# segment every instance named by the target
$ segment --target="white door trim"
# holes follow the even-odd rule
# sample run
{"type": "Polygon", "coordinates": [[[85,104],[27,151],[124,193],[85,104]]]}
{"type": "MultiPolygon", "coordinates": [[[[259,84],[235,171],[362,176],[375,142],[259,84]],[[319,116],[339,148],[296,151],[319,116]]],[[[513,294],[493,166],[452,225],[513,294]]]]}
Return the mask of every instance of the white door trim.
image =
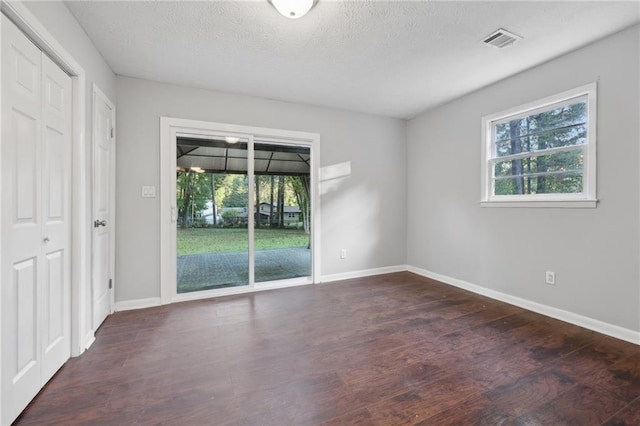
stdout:
{"type": "MultiPolygon", "coordinates": [[[[311,237],[312,243],[312,283],[320,283],[320,231],[321,227],[319,187],[320,134],[312,133],[193,120],[167,117],[160,117],[160,214],[161,288],[161,304],[168,304],[173,302],[231,294],[245,293],[288,286],[305,284],[310,282],[296,280],[275,282],[270,285],[236,287],[213,293],[208,291],[185,295],[178,295],[175,286],[176,277],[175,236],[175,226],[174,219],[177,214],[175,195],[176,146],[177,134],[207,135],[224,134],[235,134],[245,137],[249,136],[256,140],[268,140],[293,143],[310,146],[311,152],[311,189],[312,221],[311,237]]],[[[250,178],[249,187],[249,196],[252,201],[253,184],[250,178]]],[[[253,215],[249,214],[250,222],[253,215]]]]}
{"type": "MultiPolygon", "coordinates": [[[[116,216],[115,208],[116,206],[116,150],[117,146],[116,141],[116,106],[104,93],[97,84],[93,83],[92,88],[93,95],[92,100],[92,151],[95,147],[95,132],[98,116],[97,101],[101,101],[108,105],[111,110],[111,116],[112,130],[110,156],[110,186],[109,201],[110,221],[109,226],[110,254],[109,274],[112,280],[113,285],[110,292],[110,307],[109,312],[113,314],[115,303],[115,238],[116,216]]],[[[92,161],[92,171],[95,171],[95,165],[92,161]]],[[[89,309],[93,310],[92,303],[89,309]]],[[[93,204],[91,211],[93,215],[93,204]]],[[[92,159],[96,160],[93,154],[92,159]]],[[[93,240],[91,246],[93,250],[93,240]]],[[[93,301],[93,295],[90,300],[93,301]]],[[[92,181],[92,185],[96,182],[92,181]]]]}
{"type": "Polygon", "coordinates": [[[90,273],[89,261],[90,239],[89,229],[90,211],[87,194],[88,168],[85,138],[86,96],[86,75],[84,70],[79,64],[33,15],[22,2],[0,0],[0,10],[8,17],[43,51],[59,66],[72,77],[72,118],[73,122],[72,135],[72,214],[71,249],[71,356],[79,356],[87,347],[87,334],[89,330],[86,317],[87,309],[86,296],[87,298],[90,273]]]}

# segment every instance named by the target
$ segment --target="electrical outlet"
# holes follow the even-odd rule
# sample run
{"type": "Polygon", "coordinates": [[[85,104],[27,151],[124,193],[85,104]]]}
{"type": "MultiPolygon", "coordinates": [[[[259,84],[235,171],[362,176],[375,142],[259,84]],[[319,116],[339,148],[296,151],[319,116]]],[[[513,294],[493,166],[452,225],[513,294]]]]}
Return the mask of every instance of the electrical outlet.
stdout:
{"type": "Polygon", "coordinates": [[[347,253],[346,249],[342,248],[344,249],[341,249],[340,254],[340,259],[346,259],[347,255],[347,253]]]}
{"type": "Polygon", "coordinates": [[[546,271],[545,276],[545,280],[546,284],[553,285],[555,285],[555,272],[551,271],[546,271]]]}

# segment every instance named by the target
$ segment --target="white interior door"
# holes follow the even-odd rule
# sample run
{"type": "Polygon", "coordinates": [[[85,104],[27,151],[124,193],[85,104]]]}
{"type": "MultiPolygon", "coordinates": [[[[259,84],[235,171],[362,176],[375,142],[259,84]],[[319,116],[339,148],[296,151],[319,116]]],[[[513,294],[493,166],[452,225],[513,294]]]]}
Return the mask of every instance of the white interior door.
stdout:
{"type": "Polygon", "coordinates": [[[42,301],[41,312],[43,316],[42,335],[43,364],[42,369],[42,384],[46,383],[70,356],[70,270],[71,150],[71,78],[46,56],[42,55],[43,114],[42,152],[42,196],[43,270],[42,301]]]}
{"type": "Polygon", "coordinates": [[[2,235],[2,420],[2,424],[10,424],[70,355],[70,212],[71,80],[3,15],[2,20],[2,235]]]}
{"type": "Polygon", "coordinates": [[[93,248],[92,252],[93,278],[92,292],[93,296],[93,330],[97,329],[111,312],[112,288],[112,248],[113,206],[111,195],[113,174],[114,125],[115,109],[109,100],[98,90],[94,87],[93,150],[94,154],[93,167],[93,248]]]}
{"type": "Polygon", "coordinates": [[[35,395],[41,385],[40,364],[40,328],[41,318],[37,300],[40,290],[42,235],[40,223],[41,209],[41,157],[37,154],[41,149],[41,52],[2,15],[2,238],[2,347],[3,415],[2,424],[8,424],[35,395]]]}

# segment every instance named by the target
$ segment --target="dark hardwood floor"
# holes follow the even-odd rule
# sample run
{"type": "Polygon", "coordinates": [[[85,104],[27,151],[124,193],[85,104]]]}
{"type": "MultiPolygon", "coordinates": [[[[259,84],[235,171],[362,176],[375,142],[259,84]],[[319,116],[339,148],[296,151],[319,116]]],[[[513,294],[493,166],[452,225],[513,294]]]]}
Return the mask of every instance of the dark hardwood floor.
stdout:
{"type": "Polygon", "coordinates": [[[640,347],[408,273],[399,273],[342,282],[176,304],[169,306],[117,313],[108,318],[97,334],[97,340],[85,354],[68,362],[18,419],[18,424],[84,424],[277,425],[465,425],[469,424],[568,425],[640,425],[640,347]]]}

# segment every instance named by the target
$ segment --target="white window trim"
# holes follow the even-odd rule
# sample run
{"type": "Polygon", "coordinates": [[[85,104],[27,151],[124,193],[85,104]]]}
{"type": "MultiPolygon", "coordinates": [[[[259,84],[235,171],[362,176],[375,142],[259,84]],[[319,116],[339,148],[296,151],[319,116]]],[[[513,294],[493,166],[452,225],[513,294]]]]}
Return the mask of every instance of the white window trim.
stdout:
{"type": "Polygon", "coordinates": [[[482,117],[481,182],[481,207],[523,207],[568,208],[593,208],[597,207],[596,186],[596,143],[597,135],[596,131],[597,115],[597,83],[593,82],[558,94],[482,117]],[[492,150],[493,130],[492,124],[502,120],[511,119],[519,115],[527,115],[546,108],[551,105],[568,101],[581,96],[586,96],[588,113],[587,128],[587,139],[584,145],[585,158],[583,176],[584,192],[579,194],[547,194],[525,195],[493,195],[491,187],[493,168],[489,166],[493,158],[492,150]]]}

